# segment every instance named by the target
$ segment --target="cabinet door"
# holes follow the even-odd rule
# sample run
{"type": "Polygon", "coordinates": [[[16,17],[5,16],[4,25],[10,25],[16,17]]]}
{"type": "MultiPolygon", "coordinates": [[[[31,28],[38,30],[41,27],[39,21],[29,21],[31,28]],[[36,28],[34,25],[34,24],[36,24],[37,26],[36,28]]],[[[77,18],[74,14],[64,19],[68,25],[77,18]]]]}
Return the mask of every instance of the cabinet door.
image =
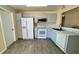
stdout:
{"type": "Polygon", "coordinates": [[[51,37],[54,42],[55,43],[56,43],[56,39],[57,35],[55,30],[52,29],[52,37],[51,37]]]}
{"type": "Polygon", "coordinates": [[[48,28],[50,29],[47,29],[47,38],[51,38],[52,34],[52,29],[48,28]]]}
{"type": "Polygon", "coordinates": [[[64,49],[65,47],[66,38],[66,34],[60,33],[61,32],[57,33],[57,40],[56,41],[57,45],[64,49]]]}
{"type": "Polygon", "coordinates": [[[57,34],[56,36],[56,31],[52,29],[48,29],[47,37],[49,38],[54,42],[56,42],[56,38],[57,34]]]}

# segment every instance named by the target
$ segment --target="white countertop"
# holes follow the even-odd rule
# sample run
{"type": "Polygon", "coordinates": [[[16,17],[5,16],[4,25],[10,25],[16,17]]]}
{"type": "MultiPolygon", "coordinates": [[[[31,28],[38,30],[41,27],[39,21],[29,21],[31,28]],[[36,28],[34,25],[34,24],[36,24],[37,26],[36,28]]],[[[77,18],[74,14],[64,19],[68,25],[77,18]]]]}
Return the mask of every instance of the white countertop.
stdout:
{"type": "Polygon", "coordinates": [[[57,31],[57,32],[69,35],[79,35],[79,33],[75,32],[65,31],[57,31]]]}
{"type": "MultiPolygon", "coordinates": [[[[59,31],[55,30],[58,32],[69,35],[79,35],[79,29],[68,28],[66,27],[61,27],[65,30],[61,31],[59,31]]],[[[38,23],[37,27],[41,27],[52,28],[59,28],[59,27],[55,25],[57,24],[50,23],[38,23]]]]}

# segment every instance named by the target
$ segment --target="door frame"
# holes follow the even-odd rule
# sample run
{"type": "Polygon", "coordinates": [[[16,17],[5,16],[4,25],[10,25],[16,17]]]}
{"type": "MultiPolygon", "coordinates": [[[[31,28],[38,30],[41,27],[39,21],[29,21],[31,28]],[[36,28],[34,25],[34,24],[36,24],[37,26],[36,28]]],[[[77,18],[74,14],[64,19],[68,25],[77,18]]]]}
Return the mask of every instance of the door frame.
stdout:
{"type": "Polygon", "coordinates": [[[16,41],[17,40],[16,35],[15,27],[14,20],[13,14],[14,16],[13,12],[11,12],[12,22],[13,29],[12,33],[13,31],[14,41],[16,41]]]}
{"type": "MultiPolygon", "coordinates": [[[[12,30],[13,33],[14,41],[16,41],[16,35],[14,22],[14,16],[13,18],[14,13],[4,8],[0,7],[0,8],[6,12],[9,12],[11,15],[11,19],[12,17],[11,22],[12,20],[12,24],[13,32],[12,30]]],[[[7,48],[7,46],[5,40],[4,30],[2,21],[1,16],[0,14],[0,20],[2,31],[4,41],[5,47],[5,49],[0,53],[3,53],[7,48]]]]}
{"type": "Polygon", "coordinates": [[[0,16],[0,22],[2,33],[4,43],[5,47],[3,51],[0,52],[1,53],[3,53],[7,48],[7,46],[5,40],[4,30],[2,22],[1,15],[0,16]]]}

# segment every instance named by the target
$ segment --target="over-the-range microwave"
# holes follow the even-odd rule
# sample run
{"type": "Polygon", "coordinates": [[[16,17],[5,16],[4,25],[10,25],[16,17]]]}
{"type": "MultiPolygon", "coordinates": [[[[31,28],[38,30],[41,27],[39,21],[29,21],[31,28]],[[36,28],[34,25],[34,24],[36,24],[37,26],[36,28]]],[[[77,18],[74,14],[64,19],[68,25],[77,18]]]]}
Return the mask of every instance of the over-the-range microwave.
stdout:
{"type": "Polygon", "coordinates": [[[42,19],[38,19],[38,23],[41,22],[47,22],[47,18],[40,18],[42,19]]]}

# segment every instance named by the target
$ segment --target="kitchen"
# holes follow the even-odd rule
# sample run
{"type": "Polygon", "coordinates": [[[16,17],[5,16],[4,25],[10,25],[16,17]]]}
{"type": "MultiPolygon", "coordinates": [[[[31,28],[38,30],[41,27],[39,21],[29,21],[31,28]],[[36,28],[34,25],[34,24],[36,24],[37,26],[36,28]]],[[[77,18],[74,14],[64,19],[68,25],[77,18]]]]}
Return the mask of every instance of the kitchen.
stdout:
{"type": "MultiPolygon", "coordinates": [[[[60,43],[60,46],[63,45],[63,48],[61,47],[60,47],[65,53],[68,53],[66,52],[66,45],[68,44],[65,42],[65,38],[62,37],[62,38],[60,38],[61,36],[59,36],[60,35],[59,33],[64,33],[64,34],[60,34],[65,36],[67,34],[71,36],[75,33],[72,33],[74,31],[70,32],[70,34],[69,34],[69,29],[71,29],[71,28],[67,28],[68,30],[65,29],[67,27],[65,26],[65,28],[63,27],[63,31],[62,30],[61,31],[59,26],[57,26],[58,24],[57,23],[58,20],[56,20],[58,16],[57,16],[58,14],[55,11],[54,13],[43,13],[43,12],[42,13],[39,13],[37,12],[35,13],[35,12],[33,12],[31,13],[31,12],[26,12],[22,14],[23,17],[35,17],[35,19],[36,21],[35,22],[37,26],[35,26],[35,38],[41,39],[42,38],[43,39],[43,38],[46,39],[46,38],[49,38],[52,39],[52,40],[54,43],[59,46],[60,43]],[[54,30],[53,28],[56,28],[59,29],[59,31],[58,30],[54,30]],[[44,35],[43,34],[39,34],[44,32],[44,35]],[[59,39],[57,40],[57,38],[60,38],[60,40],[59,39]],[[64,39],[62,42],[61,39],[64,39]],[[68,31],[67,33],[65,32],[68,31]],[[51,21],[51,20],[53,20],[51,21]],[[59,42],[61,42],[59,43],[59,42]],[[58,34],[57,34],[58,33],[58,34]],[[65,33],[66,33],[66,34],[65,33]],[[72,34],[71,34],[72,33],[72,34]],[[57,41],[56,40],[57,40],[57,41]],[[63,42],[63,43],[62,43],[63,42]]],[[[77,29],[73,29],[73,30],[77,30],[77,29]]],[[[78,33],[76,35],[78,35],[78,33]]],[[[63,17],[63,16],[62,17],[63,17]]],[[[63,24],[62,24],[63,25],[63,24]]]]}
{"type": "MultiPolygon", "coordinates": [[[[73,13],[78,15],[77,12],[79,10],[78,6],[66,6],[68,7],[64,6],[66,7],[59,5],[61,6],[53,6],[47,7],[50,9],[45,9],[43,8],[42,10],[42,7],[36,7],[33,9],[27,8],[29,9],[25,8],[27,11],[25,11],[21,10],[25,7],[23,6],[20,10],[18,6],[20,5],[16,5],[14,6],[8,6],[13,8],[16,9],[17,9],[16,16],[16,21],[15,19],[16,26],[14,27],[18,29],[16,30],[17,34],[16,32],[17,40],[16,38],[17,42],[19,40],[29,40],[27,39],[32,40],[30,39],[39,40],[43,40],[50,39],[58,48],[59,46],[59,50],[60,48],[62,52],[70,54],[68,53],[79,53],[78,48],[79,50],[78,46],[79,40],[78,41],[79,35],[79,29],[74,28],[70,28],[74,26],[76,27],[77,26],[78,28],[78,22],[77,25],[75,21],[74,23],[74,18],[73,19],[73,24],[69,22],[72,22],[65,19],[71,19],[67,17],[71,17],[71,18],[73,17],[71,14],[70,16],[71,13],[72,11],[73,13]],[[74,12],[71,10],[76,10],[76,14],[75,11],[74,12]],[[52,7],[53,9],[50,8],[52,7]],[[69,13],[70,13],[69,15],[68,13],[69,13]],[[64,22],[63,20],[64,18],[64,22]],[[52,10],[54,11],[51,11],[52,10]]],[[[78,16],[74,16],[75,17],[76,17],[78,16]]]]}

